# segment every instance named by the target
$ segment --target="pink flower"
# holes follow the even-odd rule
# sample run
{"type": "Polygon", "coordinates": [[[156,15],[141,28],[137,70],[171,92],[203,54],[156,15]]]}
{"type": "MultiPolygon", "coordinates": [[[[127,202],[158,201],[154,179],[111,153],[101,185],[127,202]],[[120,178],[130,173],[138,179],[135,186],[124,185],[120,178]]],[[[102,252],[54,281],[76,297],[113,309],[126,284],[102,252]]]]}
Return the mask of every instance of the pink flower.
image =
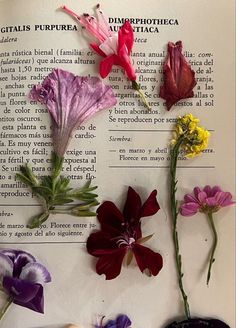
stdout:
{"type": "Polygon", "coordinates": [[[109,25],[108,20],[104,15],[98,3],[95,10],[97,18],[88,14],[78,15],[65,6],[62,7],[62,9],[77,20],[92,36],[96,38],[96,42],[90,44],[91,47],[96,53],[104,58],[100,63],[100,74],[102,78],[106,78],[111,71],[114,64],[123,68],[128,78],[132,83],[132,88],[139,93],[139,94],[145,107],[150,110],[150,107],[140,86],[136,81],[136,76],[134,67],[132,66],[131,57],[131,53],[134,42],[134,35],[132,26],[130,22],[127,20],[119,30],[118,34],[112,32],[109,25]]]}
{"type": "Polygon", "coordinates": [[[195,76],[195,72],[192,70],[190,65],[182,53],[182,42],[178,40],[175,44],[171,42],[168,43],[168,54],[165,61],[164,66],[164,83],[160,89],[160,97],[166,100],[166,104],[167,110],[170,110],[172,106],[180,100],[186,98],[190,98],[194,96],[193,89],[196,84],[195,76]]]}
{"type": "Polygon", "coordinates": [[[201,190],[198,186],[193,189],[194,195],[188,194],[184,196],[184,201],[180,207],[180,211],[181,215],[186,216],[191,216],[199,212],[203,212],[207,214],[217,212],[219,209],[236,203],[232,201],[232,194],[229,192],[223,192],[219,186],[209,187],[211,186],[207,185],[201,190]]]}
{"type": "Polygon", "coordinates": [[[112,32],[109,26],[107,18],[104,16],[103,12],[100,8],[100,5],[96,5],[96,12],[97,18],[88,14],[78,15],[69,9],[64,5],[62,9],[72,16],[76,18],[83,27],[85,27],[88,32],[97,39],[97,43],[91,43],[90,45],[94,51],[104,58],[100,63],[100,74],[103,79],[109,74],[111,70],[113,65],[117,65],[122,67],[125,71],[130,81],[135,81],[136,79],[135,71],[132,65],[130,56],[134,41],[133,29],[129,21],[126,21],[123,26],[119,29],[118,35],[112,32]]]}
{"type": "Polygon", "coordinates": [[[127,259],[131,260],[134,254],[137,263],[142,273],[147,269],[149,273],[155,276],[158,274],[162,267],[163,263],[162,256],[148,248],[140,244],[152,236],[142,238],[141,223],[141,218],[154,215],[160,208],[156,198],[156,190],[153,191],[143,205],[142,204],[140,197],[130,186],[129,188],[124,209],[122,214],[113,202],[107,201],[100,206],[97,211],[97,216],[101,226],[101,230],[93,233],[89,237],[87,241],[87,249],[90,254],[98,258],[96,269],[98,274],[105,274],[107,279],[114,279],[120,274],[122,263],[127,253],[127,259]]]}
{"type": "Polygon", "coordinates": [[[53,141],[55,153],[61,158],[63,158],[73,131],[85,121],[96,113],[104,109],[112,107],[117,103],[111,87],[106,85],[97,77],[83,77],[77,76],[72,73],[59,69],[55,69],[47,76],[41,85],[34,86],[30,93],[30,97],[46,105],[52,119],[53,127],[53,141]]]}

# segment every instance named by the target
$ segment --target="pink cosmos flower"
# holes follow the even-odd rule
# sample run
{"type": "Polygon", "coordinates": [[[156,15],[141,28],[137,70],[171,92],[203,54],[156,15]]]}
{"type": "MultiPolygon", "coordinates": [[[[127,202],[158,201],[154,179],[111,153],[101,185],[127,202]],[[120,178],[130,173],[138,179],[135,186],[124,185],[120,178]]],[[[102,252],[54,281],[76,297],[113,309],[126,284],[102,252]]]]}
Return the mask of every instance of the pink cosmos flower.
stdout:
{"type": "Polygon", "coordinates": [[[108,23],[108,20],[101,9],[99,3],[96,7],[96,12],[97,18],[88,14],[78,15],[69,9],[65,5],[61,8],[73,17],[77,19],[82,26],[86,28],[89,33],[96,38],[97,42],[90,44],[94,51],[104,58],[100,63],[100,74],[103,79],[109,74],[111,70],[113,65],[117,65],[122,67],[125,71],[128,77],[131,81],[135,81],[136,79],[135,71],[132,65],[130,56],[134,41],[134,36],[132,27],[129,21],[126,21],[123,26],[119,29],[118,35],[112,32],[108,23]]]}
{"type": "Polygon", "coordinates": [[[150,238],[150,236],[142,238],[141,223],[141,218],[154,215],[160,208],[156,198],[156,190],[153,191],[142,206],[140,196],[129,186],[126,203],[122,214],[113,202],[107,201],[100,206],[97,211],[97,216],[101,226],[101,230],[90,235],[87,241],[87,249],[90,254],[98,258],[96,269],[98,274],[105,274],[107,279],[114,279],[120,274],[122,263],[126,254],[128,255],[127,260],[134,256],[141,272],[147,269],[150,274],[157,275],[161,269],[163,264],[162,256],[158,253],[154,252],[150,249],[141,245],[142,242],[150,238]]]}
{"type": "Polygon", "coordinates": [[[196,84],[195,73],[191,68],[191,67],[182,53],[182,42],[178,40],[175,44],[171,42],[168,43],[168,54],[165,61],[164,66],[164,83],[160,89],[160,97],[166,100],[166,104],[167,110],[170,110],[172,106],[180,100],[186,98],[190,98],[194,96],[193,89],[196,84]]]}
{"type": "Polygon", "coordinates": [[[55,69],[47,76],[41,85],[34,86],[30,93],[30,97],[46,105],[52,119],[54,152],[61,158],[63,158],[73,131],[85,121],[96,113],[104,109],[112,107],[117,103],[111,87],[106,85],[97,77],[85,77],[77,76],[70,72],[60,69],[55,69]]]}
{"type": "Polygon", "coordinates": [[[198,212],[211,213],[217,212],[220,208],[228,206],[236,203],[232,201],[232,194],[229,192],[223,192],[219,186],[209,187],[211,186],[207,185],[201,190],[198,186],[193,189],[194,195],[188,194],[184,196],[184,201],[180,207],[180,211],[181,215],[186,216],[192,216],[198,212]]]}

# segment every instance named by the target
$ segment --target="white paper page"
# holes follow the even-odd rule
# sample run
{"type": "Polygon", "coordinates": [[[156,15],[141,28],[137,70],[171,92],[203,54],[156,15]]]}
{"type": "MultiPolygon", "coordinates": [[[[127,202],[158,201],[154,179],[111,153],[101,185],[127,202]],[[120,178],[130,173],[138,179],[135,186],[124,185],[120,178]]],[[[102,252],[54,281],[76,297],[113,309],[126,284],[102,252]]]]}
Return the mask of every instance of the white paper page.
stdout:
{"type": "MultiPolygon", "coordinates": [[[[102,7],[109,17],[112,27],[121,25],[119,18],[133,18],[136,38],[132,56],[137,71],[138,81],[145,88],[153,111],[148,114],[138,99],[133,97],[133,91],[128,89],[129,83],[120,69],[115,68],[105,82],[114,86],[114,91],[119,96],[116,108],[99,113],[77,130],[72,139],[65,158],[64,173],[70,175],[73,187],[82,186],[86,179],[93,178],[93,184],[98,185],[99,201],[112,200],[122,209],[128,185],[134,186],[144,201],[153,189],[157,189],[161,210],[152,218],[143,221],[143,235],[156,234],[147,244],[150,248],[161,253],[164,259],[164,266],[158,276],[149,278],[142,274],[134,264],[127,268],[123,268],[119,277],[109,282],[95,273],[95,259],[86,253],[86,240],[91,231],[99,227],[95,218],[76,218],[68,216],[51,216],[42,229],[29,230],[25,227],[29,219],[40,211],[39,202],[13,177],[20,166],[28,160],[41,176],[47,174],[50,166],[46,160],[50,159],[51,139],[45,136],[50,133],[50,118],[43,105],[30,103],[27,95],[32,85],[41,82],[51,69],[59,67],[81,75],[98,75],[99,57],[90,50],[84,31],[73,31],[76,22],[58,8],[64,4],[79,13],[92,12],[93,1],[39,1],[8,0],[0,4],[0,104],[1,108],[0,173],[1,198],[0,205],[0,226],[1,246],[23,249],[30,252],[49,268],[54,281],[45,287],[45,315],[40,315],[18,306],[13,305],[4,319],[3,326],[7,328],[60,327],[65,323],[74,322],[90,328],[95,321],[96,315],[105,315],[108,319],[125,312],[132,320],[132,327],[142,328],[162,327],[170,320],[180,316],[183,312],[175,271],[171,233],[171,223],[168,211],[168,145],[171,138],[172,119],[190,112],[199,117],[203,126],[211,131],[211,137],[207,151],[202,155],[193,159],[179,161],[178,177],[179,183],[178,198],[180,199],[195,186],[218,185],[235,196],[235,112],[234,93],[235,87],[234,66],[234,2],[203,0],[193,2],[185,1],[136,1],[134,5],[127,1],[102,1],[102,7]],[[167,41],[183,41],[185,54],[195,70],[198,83],[195,89],[195,98],[184,100],[167,112],[159,95],[162,65],[166,52],[167,41]],[[56,228],[56,224],[68,224],[66,228],[61,226],[56,228]]],[[[192,316],[221,318],[231,326],[235,327],[235,211],[232,207],[224,209],[214,216],[219,236],[219,241],[210,286],[206,286],[206,269],[204,265],[211,245],[212,235],[205,216],[200,214],[191,218],[179,218],[180,247],[183,260],[184,281],[190,304],[192,316]]]]}

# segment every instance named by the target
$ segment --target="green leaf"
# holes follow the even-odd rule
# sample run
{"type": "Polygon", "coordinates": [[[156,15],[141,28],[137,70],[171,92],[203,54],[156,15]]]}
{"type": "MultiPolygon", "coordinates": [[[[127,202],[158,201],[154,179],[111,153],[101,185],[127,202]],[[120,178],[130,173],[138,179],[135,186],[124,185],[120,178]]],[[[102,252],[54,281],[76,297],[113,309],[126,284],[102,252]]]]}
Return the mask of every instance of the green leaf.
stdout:
{"type": "Polygon", "coordinates": [[[49,213],[41,213],[41,214],[34,216],[29,223],[28,222],[27,228],[32,229],[37,228],[44,222],[48,219],[49,215],[49,213]]]}
{"type": "Polygon", "coordinates": [[[75,212],[73,208],[71,211],[71,214],[79,217],[89,217],[96,216],[96,213],[88,210],[87,211],[85,210],[81,210],[83,211],[77,210],[75,212]]]}
{"type": "Polygon", "coordinates": [[[20,180],[22,182],[28,186],[30,187],[32,186],[32,182],[26,177],[22,174],[18,173],[16,173],[16,179],[20,180]]]}

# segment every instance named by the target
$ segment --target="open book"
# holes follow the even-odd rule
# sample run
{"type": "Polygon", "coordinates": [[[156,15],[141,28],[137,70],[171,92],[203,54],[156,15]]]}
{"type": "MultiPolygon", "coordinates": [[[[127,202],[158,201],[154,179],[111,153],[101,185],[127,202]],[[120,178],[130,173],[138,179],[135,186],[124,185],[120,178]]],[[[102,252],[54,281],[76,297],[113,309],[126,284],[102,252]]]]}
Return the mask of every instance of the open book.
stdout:
{"type": "MultiPolygon", "coordinates": [[[[86,239],[99,225],[96,218],[79,218],[63,215],[53,216],[38,229],[30,230],[26,228],[29,218],[39,212],[39,203],[14,175],[25,162],[30,163],[38,175],[46,175],[51,170],[49,161],[52,148],[50,134],[50,118],[44,106],[29,100],[28,93],[34,84],[41,83],[53,68],[61,68],[83,76],[98,76],[99,57],[90,49],[86,34],[73,19],[57,8],[66,5],[78,13],[91,12],[95,4],[92,0],[68,1],[5,0],[0,2],[0,221],[0,241],[2,248],[17,248],[30,252],[47,266],[52,275],[52,283],[45,288],[45,315],[37,314],[22,307],[12,306],[2,322],[3,328],[59,328],[70,321],[86,327],[93,327],[97,314],[111,319],[119,313],[126,313],[131,319],[133,328],[155,328],[164,327],[170,319],[180,317],[182,310],[175,269],[168,204],[169,143],[172,137],[173,121],[180,115],[191,113],[200,118],[201,124],[212,132],[208,148],[202,155],[190,160],[180,158],[178,173],[179,186],[178,195],[179,200],[195,186],[218,185],[235,195],[235,127],[234,4],[233,0],[224,1],[202,0],[194,1],[152,0],[146,1],[104,0],[101,4],[109,18],[112,29],[116,31],[126,18],[131,19],[135,33],[135,43],[132,55],[139,82],[142,86],[152,110],[148,112],[130,87],[130,83],[120,69],[115,68],[104,82],[112,86],[118,100],[116,107],[99,113],[75,131],[65,157],[64,174],[69,176],[74,187],[81,186],[88,180],[98,187],[99,201],[112,200],[122,209],[128,186],[133,186],[144,200],[153,189],[158,190],[158,199],[161,209],[154,217],[143,221],[144,235],[155,234],[147,244],[163,255],[164,265],[159,275],[150,278],[140,272],[133,263],[129,268],[124,267],[118,278],[108,281],[95,273],[95,261],[86,251],[86,239]],[[194,90],[196,96],[181,101],[168,112],[159,96],[163,65],[168,41],[183,41],[184,53],[196,73],[197,85],[194,90]]],[[[217,317],[224,320],[231,327],[235,327],[235,211],[232,206],[215,215],[215,221],[219,234],[219,244],[211,282],[208,288],[205,283],[207,259],[212,236],[205,216],[200,214],[191,218],[179,217],[178,225],[185,283],[193,316],[217,317]]]]}

